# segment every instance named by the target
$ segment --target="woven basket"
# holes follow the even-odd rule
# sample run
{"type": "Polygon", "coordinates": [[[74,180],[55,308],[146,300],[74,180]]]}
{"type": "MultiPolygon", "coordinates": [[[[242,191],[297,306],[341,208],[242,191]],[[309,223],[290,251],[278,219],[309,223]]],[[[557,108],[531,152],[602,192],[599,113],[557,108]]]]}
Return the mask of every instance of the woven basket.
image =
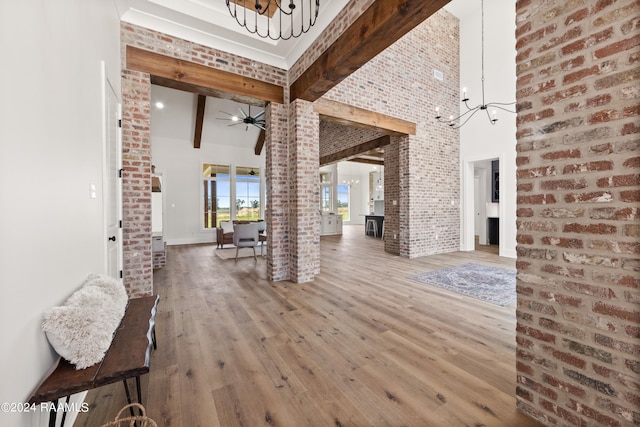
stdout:
{"type": "Polygon", "coordinates": [[[131,427],[135,426],[142,427],[157,427],[156,421],[146,416],[145,408],[140,403],[133,403],[125,406],[119,411],[114,420],[102,425],[101,427],[131,427]],[[138,412],[138,415],[130,416],[123,416],[124,412],[129,410],[130,408],[134,408],[134,412],[134,413],[138,412]],[[139,410],[135,411],[135,407],[139,410]]]}

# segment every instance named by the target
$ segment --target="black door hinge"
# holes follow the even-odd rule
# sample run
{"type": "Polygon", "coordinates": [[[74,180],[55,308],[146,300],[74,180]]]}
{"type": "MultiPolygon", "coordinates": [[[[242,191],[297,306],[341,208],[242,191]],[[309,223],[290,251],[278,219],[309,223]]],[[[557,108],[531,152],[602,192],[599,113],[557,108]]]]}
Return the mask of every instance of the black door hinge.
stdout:
{"type": "Polygon", "coordinates": [[[122,229],[123,227],[123,221],[121,220],[119,220],[119,228],[122,229]]]}
{"type": "Polygon", "coordinates": [[[118,119],[118,127],[121,128],[122,128],[122,120],[120,119],[118,119]]]}
{"type": "Polygon", "coordinates": [[[118,172],[118,177],[121,178],[123,177],[123,169],[119,169],[118,172]]]}
{"type": "Polygon", "coordinates": [[[120,278],[123,278],[123,270],[120,270],[119,275],[120,278]]]}

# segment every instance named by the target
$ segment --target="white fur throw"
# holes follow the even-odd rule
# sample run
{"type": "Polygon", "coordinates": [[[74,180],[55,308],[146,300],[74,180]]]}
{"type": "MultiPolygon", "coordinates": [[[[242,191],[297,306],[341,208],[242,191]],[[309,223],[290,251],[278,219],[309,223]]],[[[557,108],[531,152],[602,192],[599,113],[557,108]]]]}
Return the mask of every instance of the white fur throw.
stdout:
{"type": "Polygon", "coordinates": [[[123,317],[128,301],[128,297],[122,283],[108,276],[101,276],[92,274],[87,277],[80,288],[70,296],[62,306],[54,307],[45,313],[42,326],[50,343],[59,355],[75,365],[76,369],[83,369],[100,362],[111,344],[114,333],[123,317]]]}

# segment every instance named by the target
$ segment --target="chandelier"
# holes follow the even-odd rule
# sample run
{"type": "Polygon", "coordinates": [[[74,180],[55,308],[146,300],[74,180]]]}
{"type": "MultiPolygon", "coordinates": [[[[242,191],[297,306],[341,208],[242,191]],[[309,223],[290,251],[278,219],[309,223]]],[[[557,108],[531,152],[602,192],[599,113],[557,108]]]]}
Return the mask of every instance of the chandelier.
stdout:
{"type": "Polygon", "coordinates": [[[296,38],[309,31],[316,22],[319,11],[320,0],[225,0],[231,16],[251,33],[263,38],[288,40],[292,38],[296,38]]]}
{"type": "Polygon", "coordinates": [[[455,129],[462,127],[465,124],[479,111],[485,111],[491,125],[495,125],[498,120],[497,115],[497,109],[503,110],[514,114],[517,112],[505,107],[515,105],[515,102],[508,103],[492,102],[489,103],[485,102],[484,71],[484,0],[481,0],[481,58],[482,62],[481,69],[481,81],[482,103],[474,107],[470,107],[468,103],[470,100],[467,96],[467,90],[463,87],[463,96],[461,100],[466,108],[465,112],[456,117],[450,115],[448,119],[443,119],[440,113],[440,107],[435,107],[436,114],[435,119],[442,123],[444,123],[455,129]],[[491,114],[488,110],[492,109],[491,114]]]}

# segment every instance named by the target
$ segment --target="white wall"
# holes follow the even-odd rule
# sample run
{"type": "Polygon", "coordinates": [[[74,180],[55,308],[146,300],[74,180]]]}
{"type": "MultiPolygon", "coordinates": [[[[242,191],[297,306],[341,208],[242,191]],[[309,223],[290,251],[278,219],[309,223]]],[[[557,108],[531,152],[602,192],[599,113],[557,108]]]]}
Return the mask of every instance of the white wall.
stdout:
{"type": "MultiPolygon", "coordinates": [[[[369,214],[369,173],[373,171],[373,166],[368,164],[353,162],[338,162],[338,184],[342,184],[345,181],[350,182],[351,180],[360,182],[351,186],[351,192],[350,221],[343,224],[364,224],[365,215],[369,214]]],[[[382,171],[382,167],[377,167],[378,171],[382,171]]]]}
{"type": "MultiPolygon", "coordinates": [[[[227,122],[221,122],[225,128],[216,129],[213,121],[205,122],[200,149],[193,149],[193,132],[195,120],[195,95],[162,87],[152,86],[152,101],[161,98],[165,105],[164,110],[151,109],[151,130],[152,164],[156,166],[155,172],[162,174],[163,180],[164,224],[163,237],[168,245],[215,242],[215,230],[204,230],[203,223],[202,163],[208,163],[261,168],[264,182],[265,149],[259,157],[254,154],[254,148],[258,132],[257,128],[251,126],[247,132],[245,125],[227,128],[227,122]]],[[[218,108],[231,112],[231,108],[223,107],[210,107],[208,99],[205,114],[215,121],[217,117],[223,117],[218,108]]]]}
{"type": "MultiPolygon", "coordinates": [[[[102,178],[102,92],[101,61],[105,61],[108,75],[120,94],[119,18],[114,1],[89,2],[82,0],[32,0],[17,2],[0,1],[0,48],[6,61],[0,69],[0,227],[0,318],[2,327],[0,355],[0,402],[25,402],[56,358],[41,329],[42,313],[65,299],[89,273],[105,273],[105,237],[103,229],[102,178]],[[89,187],[92,182],[98,189],[97,199],[90,199],[89,187]]],[[[40,413],[0,413],[0,425],[7,427],[46,425],[40,413]]]]}
{"type": "MultiPolygon", "coordinates": [[[[489,159],[500,159],[500,256],[515,257],[516,237],[516,177],[515,152],[516,115],[498,110],[498,122],[492,127],[484,112],[480,112],[461,128],[461,162],[463,202],[463,235],[461,245],[462,250],[473,250],[474,207],[473,194],[473,162],[489,159]]],[[[515,102],[516,73],[515,68],[515,0],[488,0],[484,2],[485,14],[485,102],[515,102]]],[[[470,107],[481,103],[481,26],[479,14],[462,14],[460,18],[461,62],[461,88],[466,86],[470,107]]]]}

